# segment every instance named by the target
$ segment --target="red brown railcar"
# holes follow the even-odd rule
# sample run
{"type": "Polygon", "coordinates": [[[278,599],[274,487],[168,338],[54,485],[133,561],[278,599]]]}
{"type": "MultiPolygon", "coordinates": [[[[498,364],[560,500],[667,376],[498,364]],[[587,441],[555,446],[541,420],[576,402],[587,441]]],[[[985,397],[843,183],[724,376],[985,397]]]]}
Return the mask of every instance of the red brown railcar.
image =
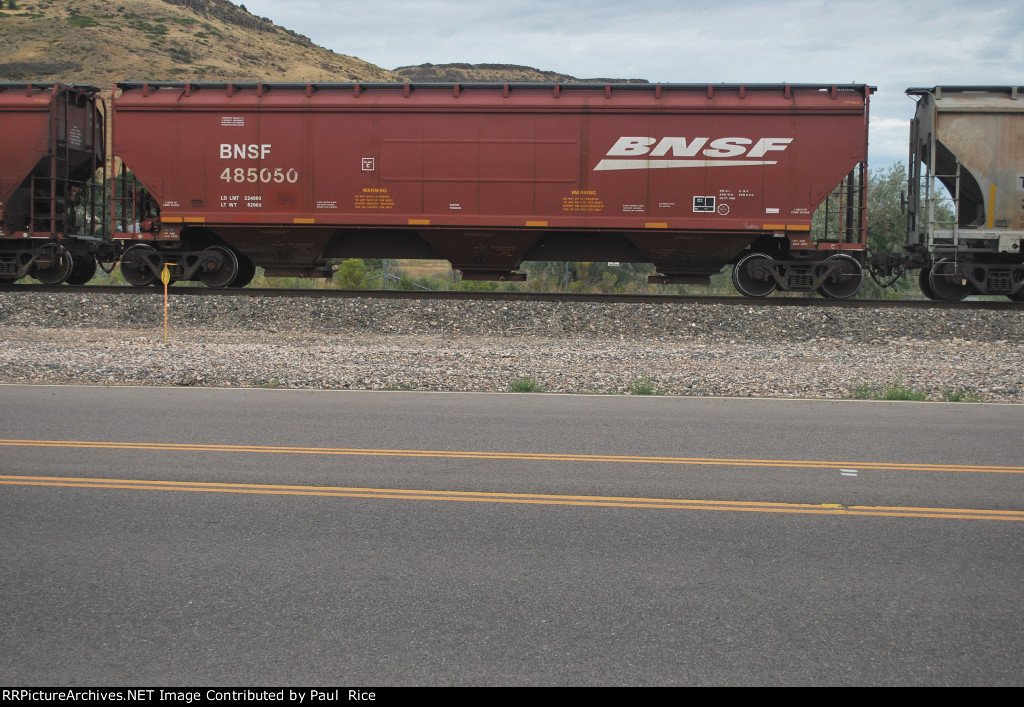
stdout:
{"type": "Polygon", "coordinates": [[[105,232],[103,210],[106,200],[99,188],[94,189],[90,181],[104,162],[104,118],[96,87],[41,83],[0,83],[0,282],[12,282],[28,274],[49,285],[63,282],[84,283],[94,275],[96,246],[105,232]]]}
{"type": "Polygon", "coordinates": [[[468,279],[523,279],[516,269],[525,260],[653,262],[660,282],[704,282],[728,263],[737,263],[733,280],[744,294],[763,295],[777,289],[818,291],[830,296],[849,296],[859,287],[866,236],[864,219],[869,87],[864,85],[314,84],[121,83],[114,105],[114,151],[144,188],[115,196],[116,211],[134,210],[134,218],[122,220],[114,237],[136,242],[121,263],[127,278],[141,285],[153,280],[164,262],[174,261],[174,276],[219,285],[245,284],[258,264],[270,275],[325,275],[329,259],[352,257],[445,258],[468,279]],[[842,184],[840,204],[830,217],[836,227],[823,238],[810,238],[813,212],[842,184]]]}

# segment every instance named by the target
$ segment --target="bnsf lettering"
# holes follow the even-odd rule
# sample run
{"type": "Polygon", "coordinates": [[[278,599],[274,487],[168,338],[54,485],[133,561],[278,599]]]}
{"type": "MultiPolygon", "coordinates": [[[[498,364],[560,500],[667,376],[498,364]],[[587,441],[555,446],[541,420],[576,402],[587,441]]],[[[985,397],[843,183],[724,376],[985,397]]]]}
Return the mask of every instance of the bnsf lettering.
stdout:
{"type": "Polygon", "coordinates": [[[746,146],[751,144],[752,140],[745,138],[723,138],[712,141],[708,149],[703,150],[702,154],[709,157],[729,157],[742,155],[747,150],[746,146]]]}
{"type": "Polygon", "coordinates": [[[656,147],[651,151],[651,156],[655,157],[668,155],[671,151],[672,156],[679,157],[692,157],[697,155],[699,150],[707,144],[708,138],[695,138],[687,145],[686,138],[666,137],[660,141],[656,147]]]}
{"type": "Polygon", "coordinates": [[[648,154],[650,146],[656,142],[655,138],[645,137],[621,137],[607,153],[608,156],[636,156],[648,154]]]}
{"type": "Polygon", "coordinates": [[[220,144],[220,151],[219,155],[221,159],[263,159],[270,155],[271,148],[271,144],[220,144]]]}
{"type": "Polygon", "coordinates": [[[665,137],[660,140],[650,137],[620,137],[608,152],[606,156],[637,157],[647,155],[654,157],[672,156],[677,157],[694,157],[701,153],[704,157],[719,158],[735,157],[745,154],[749,157],[762,157],[772,151],[784,151],[793,139],[789,138],[761,138],[755,144],[752,139],[740,137],[725,137],[712,140],[706,137],[699,137],[688,140],[684,137],[665,137]]]}

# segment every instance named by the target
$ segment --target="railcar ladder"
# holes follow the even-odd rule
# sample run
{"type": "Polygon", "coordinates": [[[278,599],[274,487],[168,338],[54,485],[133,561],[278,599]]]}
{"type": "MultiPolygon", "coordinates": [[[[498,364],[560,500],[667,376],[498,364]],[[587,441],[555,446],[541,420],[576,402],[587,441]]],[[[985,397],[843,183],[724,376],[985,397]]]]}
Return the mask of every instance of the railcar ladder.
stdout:
{"type": "Polygon", "coordinates": [[[824,206],[824,221],[820,237],[815,240],[820,243],[829,243],[866,244],[867,173],[865,163],[861,163],[845,176],[839,186],[826,198],[824,206]]]}
{"type": "Polygon", "coordinates": [[[112,180],[111,203],[111,217],[114,234],[121,233],[137,234],[141,232],[141,223],[147,216],[145,210],[148,196],[142,186],[122,161],[120,170],[112,180]]]}
{"type": "Polygon", "coordinates": [[[955,263],[958,257],[960,248],[960,231],[959,224],[960,220],[961,198],[960,194],[962,162],[956,161],[954,173],[949,175],[937,175],[930,171],[926,185],[927,215],[927,244],[930,252],[939,252],[946,251],[951,252],[955,263]],[[953,208],[953,220],[951,228],[951,243],[936,243],[936,231],[940,229],[935,207],[937,202],[935,181],[943,177],[953,180],[952,198],[953,208]]]}
{"type": "Polygon", "coordinates": [[[68,137],[69,115],[69,96],[67,91],[54,86],[54,103],[50,124],[48,175],[40,175],[34,170],[30,177],[29,222],[29,231],[35,235],[47,234],[51,237],[63,236],[68,226],[71,196],[70,145],[68,137]]]}

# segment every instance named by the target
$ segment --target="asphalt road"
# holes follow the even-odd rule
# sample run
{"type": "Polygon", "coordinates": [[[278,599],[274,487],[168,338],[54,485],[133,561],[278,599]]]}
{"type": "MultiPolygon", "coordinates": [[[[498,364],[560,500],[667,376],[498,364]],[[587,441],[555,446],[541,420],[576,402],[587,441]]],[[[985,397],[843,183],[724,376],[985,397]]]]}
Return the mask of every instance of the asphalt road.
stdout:
{"type": "Polygon", "coordinates": [[[788,684],[1021,685],[1024,681],[1024,460],[1018,450],[1024,407],[971,404],[770,401],[631,397],[0,386],[0,613],[0,683],[7,685],[483,685],[788,684]]]}

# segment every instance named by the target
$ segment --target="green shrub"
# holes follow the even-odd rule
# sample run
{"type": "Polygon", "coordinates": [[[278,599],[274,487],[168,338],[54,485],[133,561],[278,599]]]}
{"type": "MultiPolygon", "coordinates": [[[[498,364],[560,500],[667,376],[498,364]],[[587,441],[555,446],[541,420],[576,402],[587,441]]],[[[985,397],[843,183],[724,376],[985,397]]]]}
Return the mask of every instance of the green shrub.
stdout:
{"type": "Polygon", "coordinates": [[[885,400],[914,401],[922,401],[927,400],[927,393],[920,390],[904,386],[901,381],[894,381],[881,390],[881,399],[885,400]]]}
{"type": "Polygon", "coordinates": [[[347,259],[339,264],[334,276],[334,280],[341,289],[365,289],[368,284],[368,273],[367,268],[363,260],[359,259],[347,259]]]}
{"type": "Polygon", "coordinates": [[[91,17],[77,14],[72,11],[72,13],[68,20],[71,25],[82,28],[99,25],[99,22],[91,17]]]}
{"type": "Polygon", "coordinates": [[[543,392],[544,386],[540,385],[533,377],[528,377],[515,380],[510,383],[508,387],[509,392],[531,393],[534,392],[543,392]]]}
{"type": "MultiPolygon", "coordinates": [[[[855,399],[899,401],[924,401],[930,399],[927,392],[905,385],[901,376],[897,376],[895,379],[884,385],[868,382],[861,382],[853,387],[847,397],[855,399]]],[[[983,402],[983,397],[976,393],[960,389],[944,388],[938,395],[938,399],[947,402],[983,402]]]]}

